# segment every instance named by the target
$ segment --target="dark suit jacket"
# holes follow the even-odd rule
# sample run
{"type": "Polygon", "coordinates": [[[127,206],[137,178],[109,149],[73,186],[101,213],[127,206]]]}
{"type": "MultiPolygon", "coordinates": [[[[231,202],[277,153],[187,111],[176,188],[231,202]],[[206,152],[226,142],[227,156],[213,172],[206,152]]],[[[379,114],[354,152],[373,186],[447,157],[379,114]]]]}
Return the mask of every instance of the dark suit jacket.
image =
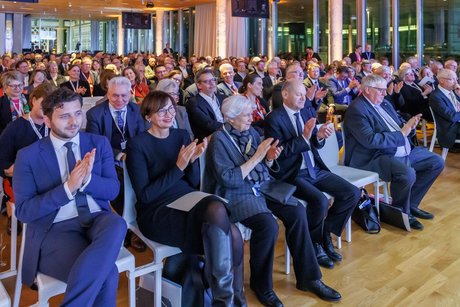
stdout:
{"type": "MultiPolygon", "coordinates": [[[[231,90],[227,85],[225,82],[221,82],[221,83],[217,85],[217,91],[220,95],[225,96],[225,98],[232,96],[233,96],[233,92],[231,90]]],[[[236,85],[237,91],[241,86],[242,84],[239,82],[234,81],[235,87],[236,85]]]]}
{"type": "Polygon", "coordinates": [[[366,60],[375,59],[375,54],[373,52],[369,52],[363,51],[361,55],[362,59],[366,60]]]}
{"type": "MultiPolygon", "coordinates": [[[[357,62],[357,57],[355,52],[351,52],[353,53],[350,53],[348,57],[350,58],[352,63],[357,62]]],[[[363,58],[361,54],[361,56],[361,61],[363,58]]]]}
{"type": "Polygon", "coordinates": [[[401,107],[401,112],[407,113],[413,116],[421,113],[423,114],[423,118],[429,121],[433,121],[429,107],[428,98],[424,98],[419,90],[405,83],[404,84],[399,94],[403,97],[404,103],[401,107]]]}
{"type": "MultiPolygon", "coordinates": [[[[445,148],[449,148],[453,146],[457,137],[457,135],[460,130],[460,112],[456,111],[449,98],[437,88],[435,91],[430,94],[429,100],[429,104],[433,111],[435,118],[436,122],[437,134],[437,138],[441,147],[445,148]]],[[[460,101],[460,97],[455,94],[458,101],[460,101]]]]}
{"type": "MultiPolygon", "coordinates": [[[[314,58],[318,60],[319,61],[321,61],[321,58],[318,53],[314,52],[311,58],[314,58]]],[[[308,61],[312,60],[308,58],[308,54],[306,54],[305,57],[306,60],[308,61]]]]}
{"type": "MultiPolygon", "coordinates": [[[[83,80],[79,80],[79,87],[85,87],[86,89],[86,90],[85,94],[81,95],[83,97],[91,97],[91,93],[90,86],[88,82],[83,80]]],[[[70,82],[72,81],[68,81],[63,83],[62,83],[60,87],[65,87],[71,90],[71,91],[75,91],[74,90],[70,82]]]]}
{"type": "Polygon", "coordinates": [[[271,77],[267,74],[263,79],[262,81],[263,83],[263,95],[262,93],[263,98],[267,101],[269,101],[272,96],[274,87],[275,85],[272,81],[271,77]]]}
{"type": "MultiPolygon", "coordinates": [[[[67,75],[67,72],[64,67],[62,63],[61,62],[58,66],[58,70],[59,74],[65,76],[63,75],[67,75]]],[[[70,66],[70,64],[67,65],[70,66]]]]}
{"type": "Polygon", "coordinates": [[[241,82],[242,83],[244,79],[238,72],[236,72],[234,77],[234,81],[239,82],[241,82]]]}
{"type": "MultiPolygon", "coordinates": [[[[403,135],[400,131],[391,131],[372,105],[361,95],[352,102],[348,108],[346,113],[344,122],[345,138],[345,164],[350,166],[378,172],[383,180],[387,181],[391,181],[391,175],[390,160],[394,158],[398,146],[405,146],[405,139],[403,135]]],[[[381,105],[384,109],[400,127],[404,126],[402,121],[390,103],[384,100],[381,105]]]]}
{"type": "MultiPolygon", "coordinates": [[[[107,100],[91,108],[86,114],[87,119],[86,132],[106,136],[111,144],[114,157],[116,157],[121,151],[121,150],[114,148],[114,144],[112,144],[112,135],[113,129],[116,129],[109,107],[109,102],[107,100]]],[[[145,124],[140,113],[139,107],[133,102],[129,102],[127,106],[127,112],[126,116],[128,135],[128,140],[146,130],[145,124]]]]}
{"type": "MultiPolygon", "coordinates": [[[[279,107],[268,114],[265,120],[265,138],[271,137],[279,141],[279,146],[283,146],[283,150],[277,161],[279,163],[280,171],[271,173],[275,178],[292,182],[297,176],[303,161],[303,152],[311,150],[315,160],[315,164],[323,169],[328,170],[318,153],[318,149],[324,147],[324,142],[319,142],[316,137],[317,131],[316,126],[310,139],[310,147],[306,142],[302,136],[298,136],[294,128],[284,107],[279,107]]],[[[307,101],[304,108],[299,112],[304,122],[317,115],[309,100],[307,101]]]]}
{"type": "MultiPolygon", "coordinates": [[[[327,105],[334,102],[332,96],[330,95],[326,95],[326,97],[317,101],[316,98],[313,102],[312,100],[312,104],[316,111],[318,112],[321,105],[322,104],[327,105]]],[[[309,88],[313,85],[312,81],[308,76],[303,82],[306,87],[309,88]]],[[[322,82],[318,79],[318,84],[321,89],[328,89],[328,86],[322,82]]]]}
{"type": "MultiPolygon", "coordinates": [[[[19,151],[16,160],[13,181],[16,209],[16,214],[19,220],[28,224],[23,263],[23,282],[29,286],[33,284],[37,271],[41,245],[61,206],[69,202],[61,177],[55,151],[50,138],[46,137],[19,151]]],[[[105,137],[80,132],[80,149],[82,157],[96,147],[96,154],[90,182],[85,189],[86,193],[91,195],[104,212],[111,210],[109,201],[115,198],[119,192],[119,183],[115,170],[113,156],[108,142],[105,137]]]]}
{"type": "MultiPolygon", "coordinates": [[[[218,122],[216,119],[215,113],[209,104],[202,96],[198,94],[189,100],[186,105],[186,109],[189,117],[190,124],[192,128],[193,134],[200,140],[210,135],[217,130],[222,127],[222,123],[218,122]]],[[[219,102],[219,105],[221,105],[224,98],[226,98],[216,92],[216,96],[219,102]]]]}

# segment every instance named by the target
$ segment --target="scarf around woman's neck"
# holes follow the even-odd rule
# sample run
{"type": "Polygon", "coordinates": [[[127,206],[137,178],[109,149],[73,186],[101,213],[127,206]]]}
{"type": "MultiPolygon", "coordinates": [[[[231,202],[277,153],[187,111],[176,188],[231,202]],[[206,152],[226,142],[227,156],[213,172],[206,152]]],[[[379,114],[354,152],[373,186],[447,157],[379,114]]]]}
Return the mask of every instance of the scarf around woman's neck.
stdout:
{"type": "MultiPolygon", "coordinates": [[[[248,161],[255,153],[257,149],[254,144],[252,136],[249,132],[249,130],[241,131],[235,129],[229,122],[224,124],[225,129],[232,138],[235,143],[239,149],[245,161],[248,161]]],[[[269,179],[269,175],[266,166],[259,162],[254,169],[249,174],[252,181],[256,183],[261,183],[269,179]]]]}

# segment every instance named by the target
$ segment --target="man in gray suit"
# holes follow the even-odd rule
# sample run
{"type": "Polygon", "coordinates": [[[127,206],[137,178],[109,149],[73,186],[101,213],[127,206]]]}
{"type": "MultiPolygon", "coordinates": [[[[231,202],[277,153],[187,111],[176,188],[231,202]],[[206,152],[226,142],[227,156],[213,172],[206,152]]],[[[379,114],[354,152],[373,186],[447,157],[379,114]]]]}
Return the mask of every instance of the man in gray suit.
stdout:
{"type": "Polygon", "coordinates": [[[225,63],[219,67],[220,74],[223,80],[224,81],[217,85],[217,92],[222,95],[226,97],[229,97],[238,94],[238,90],[241,85],[241,83],[237,82],[234,81],[235,71],[234,73],[233,67],[231,64],[225,63]]]}
{"type": "Polygon", "coordinates": [[[387,85],[385,79],[377,75],[370,75],[363,78],[361,89],[363,94],[353,101],[347,111],[344,123],[346,144],[345,155],[345,165],[377,172],[382,180],[391,182],[391,193],[394,206],[402,208],[403,212],[408,214],[411,228],[422,230],[424,226],[415,218],[430,219],[434,218],[432,214],[418,208],[422,199],[443,169],[444,165],[442,158],[422,147],[414,147],[410,142],[410,135],[415,132],[415,128],[420,120],[421,114],[416,115],[404,123],[393,108],[391,104],[384,100],[386,93],[387,85]]]}

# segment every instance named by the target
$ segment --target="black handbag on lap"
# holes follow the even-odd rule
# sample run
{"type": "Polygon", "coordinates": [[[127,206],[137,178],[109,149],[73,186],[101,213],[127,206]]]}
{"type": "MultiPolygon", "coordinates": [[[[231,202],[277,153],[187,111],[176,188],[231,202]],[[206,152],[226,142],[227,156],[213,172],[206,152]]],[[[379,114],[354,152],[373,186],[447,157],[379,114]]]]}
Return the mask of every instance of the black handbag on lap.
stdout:
{"type": "Polygon", "coordinates": [[[267,199],[271,201],[280,203],[284,205],[288,205],[297,206],[298,201],[293,195],[296,190],[296,186],[277,180],[266,180],[260,187],[260,191],[267,199]]]}
{"type": "Polygon", "coordinates": [[[377,209],[374,204],[373,200],[369,196],[366,190],[362,188],[362,196],[360,201],[356,207],[352,215],[352,219],[368,233],[372,234],[376,234],[380,232],[381,227],[379,221],[379,217],[377,209]]]}

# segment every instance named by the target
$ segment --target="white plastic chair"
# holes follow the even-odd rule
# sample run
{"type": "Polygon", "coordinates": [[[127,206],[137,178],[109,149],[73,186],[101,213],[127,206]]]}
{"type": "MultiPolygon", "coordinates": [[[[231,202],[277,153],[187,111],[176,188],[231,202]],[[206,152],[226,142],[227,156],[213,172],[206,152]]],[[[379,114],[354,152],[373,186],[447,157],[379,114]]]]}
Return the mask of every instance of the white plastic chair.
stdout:
{"type": "Polygon", "coordinates": [[[141,233],[136,220],[136,212],[135,208],[136,198],[130,179],[125,162],[123,162],[124,184],[124,206],[123,217],[128,225],[128,229],[137,235],[146,245],[149,248],[153,251],[153,258],[152,262],[146,264],[135,268],[134,272],[130,273],[134,278],[154,272],[155,277],[154,307],[161,307],[161,292],[162,276],[163,260],[168,257],[181,253],[179,248],[166,245],[155,242],[147,238],[141,233]]]}
{"type": "MultiPolygon", "coordinates": [[[[433,134],[430,145],[429,151],[432,152],[433,152],[435,143],[437,139],[436,140],[437,134],[437,123],[435,115],[431,107],[429,107],[430,109],[430,111],[434,120],[434,129],[433,134]]],[[[444,161],[446,160],[446,157],[448,153],[449,148],[442,148],[442,153],[441,155],[444,161]]],[[[460,143],[460,139],[456,139],[455,142],[456,144],[460,143]]]]}
{"type": "Polygon", "coordinates": [[[0,273],[0,280],[13,276],[17,275],[17,238],[18,234],[17,230],[18,222],[15,213],[15,206],[13,203],[11,208],[12,212],[11,221],[11,237],[10,262],[10,266],[9,270],[0,273]]]}
{"type": "MultiPolygon", "coordinates": [[[[45,307],[49,306],[48,300],[52,297],[64,293],[68,284],[52,277],[38,272],[36,279],[36,283],[38,290],[38,302],[33,306],[45,307]]],[[[133,275],[135,268],[135,260],[133,255],[125,248],[121,247],[118,257],[115,263],[120,273],[126,271],[129,282],[129,307],[135,307],[136,303],[135,290],[135,278],[133,275]]],[[[18,274],[16,280],[13,307],[18,307],[19,305],[22,287],[22,267],[27,225],[24,223],[20,250],[18,274]]]]}

